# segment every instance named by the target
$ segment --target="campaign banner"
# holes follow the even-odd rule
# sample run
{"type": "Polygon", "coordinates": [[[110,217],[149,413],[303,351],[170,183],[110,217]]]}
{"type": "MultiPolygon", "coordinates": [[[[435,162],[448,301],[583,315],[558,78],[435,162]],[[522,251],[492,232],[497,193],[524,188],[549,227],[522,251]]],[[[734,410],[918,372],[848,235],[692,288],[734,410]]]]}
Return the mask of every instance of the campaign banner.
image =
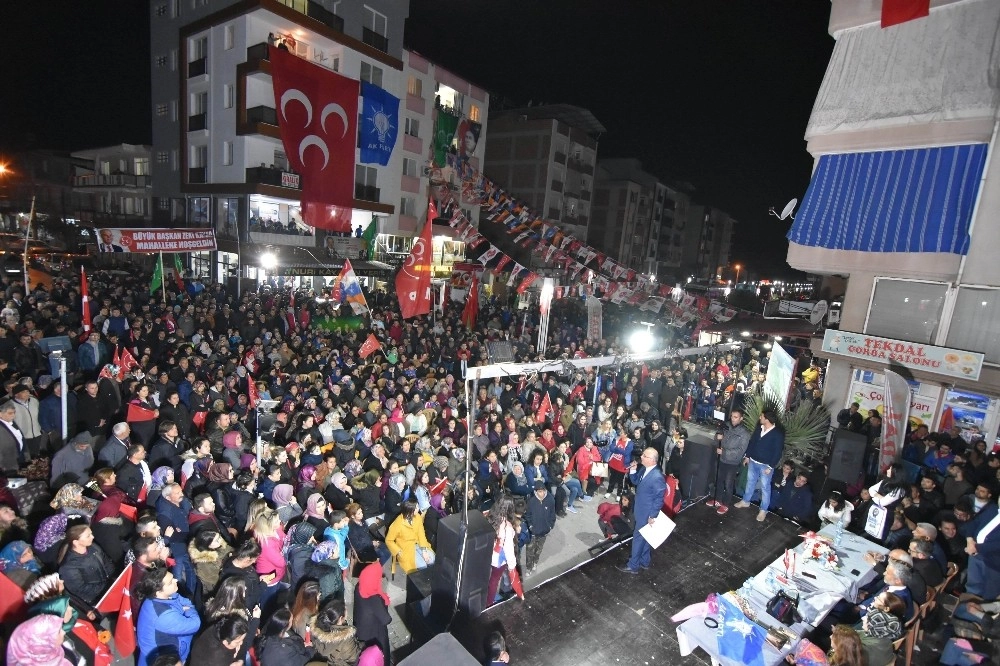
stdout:
{"type": "Polygon", "coordinates": [[[591,296],[587,298],[587,313],[588,317],[587,338],[590,341],[599,341],[603,339],[603,330],[602,323],[603,307],[600,300],[595,297],[591,296]]]}
{"type": "Polygon", "coordinates": [[[918,343],[884,338],[842,330],[827,329],[825,333],[822,348],[824,352],[836,354],[860,361],[872,361],[887,364],[893,362],[910,369],[927,371],[947,376],[978,381],[985,356],[980,353],[953,349],[918,343]]]}
{"type": "Polygon", "coordinates": [[[883,474],[890,465],[899,460],[901,456],[910,406],[910,392],[909,385],[903,377],[892,371],[886,370],[885,375],[885,387],[883,401],[883,426],[881,436],[881,441],[879,467],[879,473],[883,474]]]}
{"type": "MultiPolygon", "coordinates": [[[[883,410],[884,396],[884,387],[876,384],[862,381],[853,381],[846,407],[856,401],[859,405],[859,411],[866,416],[870,410],[874,409],[881,414],[883,410]]],[[[939,402],[937,398],[923,395],[914,392],[911,386],[911,393],[909,415],[909,422],[912,429],[924,425],[933,430],[933,422],[939,402]]]]}
{"type": "Polygon", "coordinates": [[[485,268],[481,263],[475,262],[456,262],[452,267],[452,273],[450,282],[451,292],[451,300],[461,302],[465,300],[470,285],[475,278],[481,281],[485,268]]]}
{"type": "Polygon", "coordinates": [[[171,253],[209,251],[217,249],[215,231],[211,228],[192,229],[176,228],[99,228],[97,235],[97,247],[99,253],[126,253],[149,254],[164,252],[171,253]]]}

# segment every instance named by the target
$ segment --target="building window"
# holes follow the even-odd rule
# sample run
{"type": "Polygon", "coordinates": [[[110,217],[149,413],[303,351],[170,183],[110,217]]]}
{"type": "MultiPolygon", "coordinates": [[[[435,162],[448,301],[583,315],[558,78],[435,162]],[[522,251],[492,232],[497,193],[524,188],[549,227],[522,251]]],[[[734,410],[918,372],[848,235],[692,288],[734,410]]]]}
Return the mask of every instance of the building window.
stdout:
{"type": "Polygon", "coordinates": [[[157,17],[163,17],[168,15],[169,9],[168,4],[162,4],[157,6],[155,12],[157,17]]]}
{"type": "Polygon", "coordinates": [[[173,100],[170,102],[171,116],[171,120],[175,123],[178,119],[178,105],[177,100],[173,100]]]}
{"type": "Polygon", "coordinates": [[[928,344],[933,343],[938,331],[947,288],[943,283],[882,278],[877,278],[865,329],[865,334],[928,344]]]}
{"type": "Polygon", "coordinates": [[[166,211],[170,209],[170,199],[165,197],[161,197],[157,199],[158,210],[166,211]]]}
{"type": "Polygon", "coordinates": [[[356,184],[368,187],[377,187],[377,168],[361,165],[356,165],[356,184]]]}
{"type": "Polygon", "coordinates": [[[150,174],[150,160],[146,157],[138,157],[134,159],[133,166],[134,174],[138,176],[145,176],[150,174]]]}
{"type": "Polygon", "coordinates": [[[180,17],[181,13],[181,0],[171,0],[171,18],[176,18],[180,17]]]}
{"type": "Polygon", "coordinates": [[[481,113],[479,105],[471,104],[469,111],[469,119],[474,122],[480,122],[480,117],[481,113]]]}
{"type": "Polygon", "coordinates": [[[224,50],[230,50],[234,48],[235,40],[235,26],[231,24],[224,27],[224,50]]]}
{"type": "Polygon", "coordinates": [[[167,66],[168,61],[168,57],[165,55],[161,55],[156,57],[155,62],[156,66],[161,68],[167,66]]]}
{"type": "Polygon", "coordinates": [[[418,177],[417,168],[417,164],[416,160],[409,158],[403,157],[403,176],[418,177]]]}
{"type": "Polygon", "coordinates": [[[189,39],[189,62],[195,62],[207,57],[208,49],[208,40],[206,36],[204,36],[197,38],[189,39]]]}
{"type": "Polygon", "coordinates": [[[206,167],[208,162],[208,145],[202,145],[200,146],[191,146],[190,166],[194,168],[206,167]]]}
{"type": "Polygon", "coordinates": [[[959,287],[947,339],[947,346],[958,349],[984,353],[986,362],[1000,363],[1000,289],[981,287],[959,287]]]}
{"type": "Polygon", "coordinates": [[[235,86],[230,84],[223,85],[223,92],[224,108],[229,109],[234,107],[235,103],[235,86]]]}
{"type": "Polygon", "coordinates": [[[367,6],[364,6],[364,26],[372,30],[376,33],[383,36],[387,36],[387,16],[367,6]]]}
{"type": "Polygon", "coordinates": [[[177,149],[173,149],[175,150],[171,150],[171,158],[172,170],[176,172],[179,168],[179,153],[177,149]]]}
{"type": "Polygon", "coordinates": [[[419,138],[419,120],[412,118],[405,118],[405,126],[404,130],[407,135],[419,138]]]}
{"type": "Polygon", "coordinates": [[[190,99],[190,115],[199,115],[207,112],[208,106],[208,92],[192,93],[190,99]]]}
{"type": "Polygon", "coordinates": [[[422,80],[414,75],[410,75],[408,79],[407,90],[408,94],[417,97],[422,97],[422,80]]]}
{"type": "Polygon", "coordinates": [[[170,53],[170,67],[171,71],[176,71],[178,64],[178,49],[172,49],[170,53]]]}
{"type": "Polygon", "coordinates": [[[405,196],[401,197],[399,214],[402,216],[416,217],[416,201],[411,197],[405,196]]]}
{"type": "Polygon", "coordinates": [[[360,76],[361,80],[365,81],[377,86],[382,87],[383,69],[365,62],[361,62],[361,72],[360,76]]]}
{"type": "Polygon", "coordinates": [[[168,104],[157,104],[155,108],[155,112],[157,116],[166,116],[168,112],[168,104]]]}
{"type": "Polygon", "coordinates": [[[233,143],[229,141],[224,141],[222,145],[222,155],[223,165],[229,166],[233,164],[233,143]]]}
{"type": "Polygon", "coordinates": [[[157,151],[157,164],[165,164],[169,162],[169,153],[166,151],[157,151]]]}

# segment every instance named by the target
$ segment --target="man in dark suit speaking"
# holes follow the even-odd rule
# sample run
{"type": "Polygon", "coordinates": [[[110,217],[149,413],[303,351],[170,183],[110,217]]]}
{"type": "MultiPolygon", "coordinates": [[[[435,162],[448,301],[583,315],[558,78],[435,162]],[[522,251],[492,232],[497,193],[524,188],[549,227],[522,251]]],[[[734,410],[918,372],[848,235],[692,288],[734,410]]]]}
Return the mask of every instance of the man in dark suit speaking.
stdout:
{"type": "Polygon", "coordinates": [[[631,557],[625,567],[620,567],[621,571],[631,574],[638,574],[640,569],[645,569],[650,566],[651,548],[639,531],[643,526],[653,523],[662,507],[667,484],[659,466],[659,455],[654,448],[647,448],[642,452],[640,460],[643,467],[640,469],[634,460],[631,465],[629,478],[636,487],[634,506],[635,528],[633,537],[631,557]]]}
{"type": "Polygon", "coordinates": [[[102,229],[99,233],[101,240],[99,247],[100,252],[124,252],[124,248],[120,245],[113,243],[113,234],[111,230],[107,229],[102,229]]]}

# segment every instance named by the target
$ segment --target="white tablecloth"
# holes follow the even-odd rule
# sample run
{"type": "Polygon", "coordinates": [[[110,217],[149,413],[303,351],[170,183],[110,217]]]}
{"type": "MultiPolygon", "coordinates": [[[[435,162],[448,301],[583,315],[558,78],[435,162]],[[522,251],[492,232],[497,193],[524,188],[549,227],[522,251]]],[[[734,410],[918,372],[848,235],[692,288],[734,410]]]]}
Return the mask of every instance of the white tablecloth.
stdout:
{"type": "MultiPolygon", "coordinates": [[[[887,549],[856,535],[844,532],[840,546],[836,548],[842,566],[836,572],[824,569],[817,563],[800,558],[804,545],[800,544],[794,549],[799,556],[793,582],[799,593],[799,611],[804,620],[787,628],[798,637],[779,651],[769,644],[764,645],[764,664],[780,664],[786,654],[793,649],[799,638],[819,624],[841,599],[856,601],[860,588],[872,581],[876,575],[872,566],[863,560],[864,553],[871,551],[886,554],[887,549]]],[[[721,657],[718,653],[717,629],[705,626],[703,618],[696,617],[681,623],[676,630],[681,655],[686,656],[699,646],[711,657],[713,663],[736,666],[737,662],[721,657]]],[[[783,626],[765,612],[766,604],[775,594],[767,585],[769,569],[776,577],[784,575],[784,552],[754,577],[749,601],[757,614],[757,622],[765,626],[783,626]]],[[[819,533],[833,538],[835,531],[832,526],[828,526],[819,533]]],[[[777,583],[794,595],[796,589],[777,583]]]]}

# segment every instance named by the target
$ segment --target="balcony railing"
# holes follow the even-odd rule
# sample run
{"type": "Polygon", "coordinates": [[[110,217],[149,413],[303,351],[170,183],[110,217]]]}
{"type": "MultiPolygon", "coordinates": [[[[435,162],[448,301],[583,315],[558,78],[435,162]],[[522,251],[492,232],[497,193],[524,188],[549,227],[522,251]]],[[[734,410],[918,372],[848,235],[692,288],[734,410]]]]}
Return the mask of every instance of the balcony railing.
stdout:
{"type": "Polygon", "coordinates": [[[207,113],[200,113],[188,117],[188,131],[190,132],[203,130],[207,129],[207,113]]]}
{"type": "Polygon", "coordinates": [[[190,167],[188,170],[188,183],[198,184],[207,182],[207,171],[206,167],[190,167]]]}
{"type": "Polygon", "coordinates": [[[301,189],[301,182],[299,174],[277,168],[260,166],[258,167],[246,168],[245,172],[246,176],[246,183],[251,184],[262,184],[288,188],[293,189],[301,189]]]}
{"type": "Polygon", "coordinates": [[[269,61],[269,54],[268,45],[265,41],[257,44],[247,47],[247,62],[262,61],[269,61]]]}
{"type": "Polygon", "coordinates": [[[376,32],[366,27],[363,30],[363,42],[368,45],[373,47],[383,52],[388,53],[389,41],[387,37],[376,32]]]}
{"type": "Polygon", "coordinates": [[[191,78],[203,75],[207,73],[207,58],[204,57],[188,63],[188,78],[191,78]]]}
{"type": "Polygon", "coordinates": [[[147,187],[151,185],[150,177],[145,175],[115,174],[103,175],[105,174],[91,174],[89,175],[77,176],[73,178],[73,187],[147,187]]]}
{"type": "Polygon", "coordinates": [[[274,108],[262,105],[247,109],[247,122],[251,124],[255,124],[259,123],[278,126],[276,111],[274,108]]]}
{"type": "Polygon", "coordinates": [[[370,185],[356,184],[355,189],[355,199],[363,201],[376,202],[380,202],[380,189],[375,186],[370,185]]]}
{"type": "Polygon", "coordinates": [[[319,3],[312,0],[308,0],[306,8],[306,14],[327,26],[339,32],[343,33],[344,25],[344,19],[328,10],[319,3]]]}

